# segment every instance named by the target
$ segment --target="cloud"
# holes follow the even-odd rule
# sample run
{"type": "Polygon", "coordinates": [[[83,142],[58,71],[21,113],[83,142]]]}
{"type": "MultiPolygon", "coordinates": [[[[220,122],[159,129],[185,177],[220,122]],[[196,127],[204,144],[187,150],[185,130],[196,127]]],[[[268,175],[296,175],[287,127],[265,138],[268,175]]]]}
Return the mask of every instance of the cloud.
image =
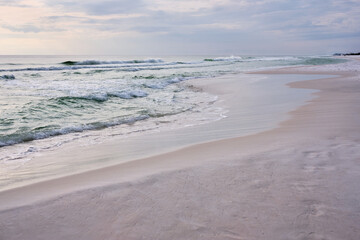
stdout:
{"type": "MultiPolygon", "coordinates": [[[[117,29],[121,32],[129,29],[143,33],[173,32],[181,30],[195,31],[199,28],[212,30],[223,28],[234,31],[244,31],[251,28],[257,31],[282,31],[294,35],[301,36],[304,29],[307,33],[311,27],[314,34],[332,31],[339,33],[347,31],[357,31],[360,21],[358,7],[355,0],[351,1],[328,0],[320,1],[313,0],[301,1],[275,0],[186,0],[180,1],[172,0],[122,0],[118,1],[112,0],[100,1],[96,0],[80,1],[68,1],[47,2],[62,7],[65,15],[57,17],[56,22],[67,21],[77,21],[77,27],[92,28],[104,31],[113,31],[117,29]],[[74,12],[83,14],[83,18],[68,17],[74,12]],[[125,16],[133,13],[136,16],[125,16]],[[98,17],[111,17],[106,19],[98,17]]],[[[51,20],[55,21],[55,17],[51,20]]]]}
{"type": "MultiPolygon", "coordinates": [[[[219,53],[222,49],[227,52],[231,49],[243,50],[254,49],[260,45],[271,48],[276,45],[281,46],[295,46],[288,43],[305,41],[310,52],[312,46],[319,46],[318,42],[312,45],[311,41],[334,43],[333,39],[344,39],[344,44],[351,39],[352,47],[360,35],[360,6],[357,0],[301,0],[297,1],[287,0],[145,0],[55,0],[0,1],[0,7],[19,6],[26,4],[39,10],[31,16],[31,11],[27,11],[27,19],[21,13],[18,21],[4,19],[0,24],[6,29],[20,34],[47,32],[49,37],[57,38],[51,33],[66,29],[69,43],[90,34],[97,46],[103,45],[99,41],[114,42],[121,41],[125,43],[134,42],[134,34],[136,35],[137,51],[152,49],[151,45],[183,51],[174,45],[184,46],[181,43],[186,42],[188,50],[192,49],[198,51],[200,47],[204,51],[214,49],[219,53]]],[[[116,46],[120,53],[123,49],[128,50],[123,43],[123,48],[116,46]]]]}
{"type": "Polygon", "coordinates": [[[48,1],[48,5],[55,5],[63,7],[65,11],[80,11],[90,15],[107,15],[114,14],[131,13],[141,11],[145,6],[142,0],[111,0],[101,1],[97,0],[79,1],[72,1],[66,0],[64,1],[48,1]]]}
{"type": "Polygon", "coordinates": [[[27,4],[22,0],[0,0],[0,6],[6,6],[19,7],[23,8],[32,7],[31,4],[27,4]]]}
{"type": "Polygon", "coordinates": [[[27,24],[28,25],[18,26],[2,25],[2,27],[14,32],[32,33],[37,33],[43,31],[38,27],[33,25],[27,24]]]}
{"type": "Polygon", "coordinates": [[[17,26],[7,25],[2,25],[2,27],[9,30],[13,32],[31,33],[48,32],[54,32],[65,31],[62,29],[46,27],[41,27],[30,24],[26,24],[24,25],[17,26]]]}

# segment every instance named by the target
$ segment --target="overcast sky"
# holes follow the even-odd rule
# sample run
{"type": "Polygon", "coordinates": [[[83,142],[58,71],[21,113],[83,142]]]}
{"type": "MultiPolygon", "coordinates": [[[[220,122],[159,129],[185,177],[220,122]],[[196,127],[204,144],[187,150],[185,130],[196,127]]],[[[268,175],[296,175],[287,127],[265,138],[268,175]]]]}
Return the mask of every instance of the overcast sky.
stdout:
{"type": "Polygon", "coordinates": [[[125,55],[229,55],[252,54],[330,54],[336,52],[360,51],[360,0],[165,0],[19,0],[0,0],[0,54],[102,54],[125,55]]]}

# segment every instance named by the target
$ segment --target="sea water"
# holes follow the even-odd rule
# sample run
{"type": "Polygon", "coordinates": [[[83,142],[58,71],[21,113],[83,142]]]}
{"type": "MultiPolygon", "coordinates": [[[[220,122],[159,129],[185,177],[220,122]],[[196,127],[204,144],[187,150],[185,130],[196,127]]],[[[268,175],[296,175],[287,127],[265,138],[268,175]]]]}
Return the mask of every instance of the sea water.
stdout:
{"type": "Polygon", "coordinates": [[[324,56],[241,56],[219,57],[208,56],[156,57],[84,56],[0,56],[0,168],[0,172],[9,171],[8,166],[21,166],[8,164],[15,161],[24,164],[31,159],[32,154],[57,148],[63,145],[84,138],[86,144],[91,144],[101,136],[106,139],[120,135],[125,137],[134,134],[145,133],[155,129],[164,129],[172,126],[181,127],[211,122],[222,118],[226,115],[223,109],[212,109],[212,103],[217,100],[217,97],[181,83],[190,79],[203,79],[235,73],[271,68],[300,65],[316,65],[342,62],[343,60],[324,56]]]}

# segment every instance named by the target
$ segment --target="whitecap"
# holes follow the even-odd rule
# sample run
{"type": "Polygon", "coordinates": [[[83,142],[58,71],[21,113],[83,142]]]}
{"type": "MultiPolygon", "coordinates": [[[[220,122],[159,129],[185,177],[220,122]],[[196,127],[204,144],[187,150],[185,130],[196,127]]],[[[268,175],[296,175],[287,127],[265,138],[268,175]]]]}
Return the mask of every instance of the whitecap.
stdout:
{"type": "Polygon", "coordinates": [[[126,99],[139,98],[148,96],[148,93],[140,90],[122,90],[124,91],[114,92],[108,93],[108,96],[112,96],[121,98],[126,99]]]}

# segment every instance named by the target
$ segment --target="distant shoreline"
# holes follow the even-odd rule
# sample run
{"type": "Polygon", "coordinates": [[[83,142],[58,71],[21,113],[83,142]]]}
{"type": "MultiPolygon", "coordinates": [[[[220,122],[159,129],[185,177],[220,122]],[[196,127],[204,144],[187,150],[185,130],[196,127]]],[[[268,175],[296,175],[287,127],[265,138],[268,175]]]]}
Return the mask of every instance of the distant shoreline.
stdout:
{"type": "Polygon", "coordinates": [[[332,55],[334,56],[356,56],[360,55],[360,52],[356,52],[358,53],[336,53],[332,55]]]}

